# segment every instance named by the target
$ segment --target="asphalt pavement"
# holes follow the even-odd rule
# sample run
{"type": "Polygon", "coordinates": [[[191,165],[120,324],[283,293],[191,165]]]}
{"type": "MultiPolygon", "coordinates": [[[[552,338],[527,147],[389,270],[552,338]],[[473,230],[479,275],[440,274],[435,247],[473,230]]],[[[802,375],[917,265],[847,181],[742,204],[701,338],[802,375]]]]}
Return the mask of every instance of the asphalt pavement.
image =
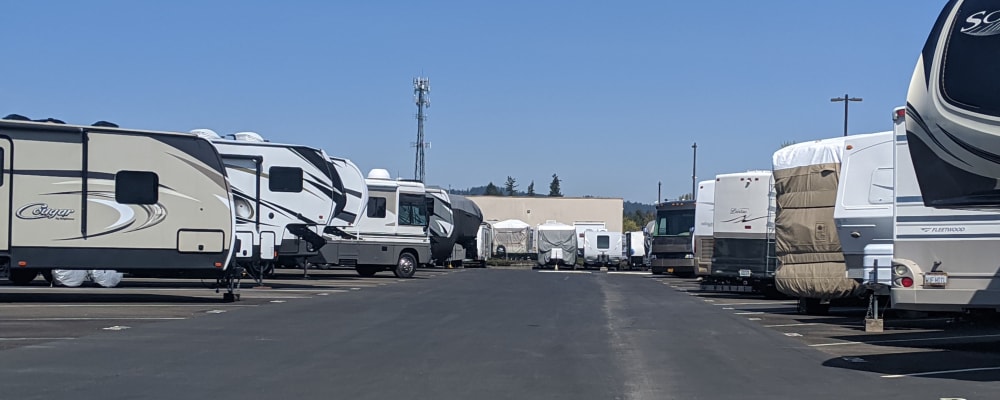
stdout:
{"type": "Polygon", "coordinates": [[[153,284],[116,289],[16,288],[0,286],[0,345],[12,342],[0,352],[0,399],[176,399],[180,398],[417,399],[839,399],[858,396],[887,399],[1000,399],[1000,355],[996,354],[1000,330],[987,327],[940,328],[934,321],[887,323],[888,336],[871,337],[833,315],[809,321],[794,315],[794,303],[743,296],[698,293],[690,280],[591,271],[457,270],[420,272],[417,279],[359,279],[345,275],[300,282],[276,280],[271,289],[245,290],[240,303],[220,303],[192,287],[179,291],[153,284]]]}

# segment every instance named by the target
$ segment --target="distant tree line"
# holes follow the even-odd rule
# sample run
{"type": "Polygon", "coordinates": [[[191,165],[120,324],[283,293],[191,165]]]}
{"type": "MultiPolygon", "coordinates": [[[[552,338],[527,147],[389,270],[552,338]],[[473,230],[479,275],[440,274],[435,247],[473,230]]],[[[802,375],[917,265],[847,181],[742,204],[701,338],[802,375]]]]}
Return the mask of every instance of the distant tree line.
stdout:
{"type": "MultiPolygon", "coordinates": [[[[451,189],[449,193],[464,195],[508,196],[527,196],[531,197],[536,196],[535,188],[535,184],[533,180],[530,182],[525,191],[518,190],[518,184],[516,179],[511,176],[507,176],[502,188],[491,182],[484,186],[473,187],[468,189],[451,189]]],[[[561,190],[561,181],[557,175],[553,173],[548,197],[563,197],[561,190]]]]}

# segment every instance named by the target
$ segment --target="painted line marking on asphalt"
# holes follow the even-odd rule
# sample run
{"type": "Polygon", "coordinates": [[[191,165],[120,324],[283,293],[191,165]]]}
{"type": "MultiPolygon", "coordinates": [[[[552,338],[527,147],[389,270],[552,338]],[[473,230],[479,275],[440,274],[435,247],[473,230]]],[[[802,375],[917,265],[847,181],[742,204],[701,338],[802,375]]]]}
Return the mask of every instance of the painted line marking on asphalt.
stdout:
{"type": "Polygon", "coordinates": [[[29,337],[12,337],[10,338],[0,338],[0,341],[20,341],[43,340],[71,340],[76,339],[71,337],[37,337],[33,338],[29,337]]]}
{"type": "Polygon", "coordinates": [[[363,288],[357,287],[351,287],[350,290],[355,291],[360,290],[363,288]]]}
{"type": "Polygon", "coordinates": [[[758,321],[762,320],[761,318],[751,317],[752,318],[748,318],[748,320],[753,321],[758,321]]]}
{"type": "MultiPolygon", "coordinates": [[[[0,308],[26,308],[30,307],[45,308],[84,307],[162,307],[205,307],[205,304],[171,304],[167,303],[161,304],[110,304],[29,304],[7,305],[0,305],[0,308]]],[[[247,304],[243,305],[235,304],[229,304],[224,307],[257,307],[260,305],[252,304],[247,304]]]]}
{"type": "Polygon", "coordinates": [[[931,371],[918,373],[902,374],[884,375],[880,377],[884,378],[898,378],[905,377],[922,376],[935,375],[955,373],[968,372],[984,371],[995,370],[1000,370],[1000,367],[985,367],[981,368],[977,368],[959,369],[951,370],[931,371]]]}
{"type": "Polygon", "coordinates": [[[125,326],[117,325],[115,326],[114,326],[102,328],[103,330],[118,331],[125,330],[130,328],[129,326],[125,326]]]}
{"type": "Polygon", "coordinates": [[[751,315],[764,314],[763,312],[736,312],[735,315],[751,315]]]}
{"type": "Polygon", "coordinates": [[[824,325],[821,323],[795,323],[793,324],[785,324],[769,325],[765,325],[763,326],[767,328],[784,327],[808,326],[817,325],[824,325]]]}
{"type": "Polygon", "coordinates": [[[716,305],[724,306],[741,305],[767,305],[767,306],[779,304],[797,304],[797,302],[785,302],[783,301],[779,302],[755,302],[733,303],[717,303],[716,305]]]}
{"type": "Polygon", "coordinates": [[[183,320],[188,318],[182,317],[41,317],[37,318],[6,318],[0,319],[0,322],[9,321],[104,321],[127,320],[183,320]]]}
{"type": "Polygon", "coordinates": [[[790,332],[788,332],[783,334],[786,336],[793,337],[801,337],[802,335],[798,333],[790,332]]]}
{"type": "Polygon", "coordinates": [[[939,337],[925,338],[903,339],[880,340],[863,342],[859,341],[850,341],[831,343],[823,343],[808,345],[811,347],[819,347],[836,346],[851,345],[868,344],[889,343],[913,342],[926,341],[936,341],[943,340],[964,339],[985,338],[996,337],[1000,337],[1000,334],[992,334],[988,335],[977,335],[961,336],[939,337]]]}
{"type": "Polygon", "coordinates": [[[573,274],[591,274],[594,272],[590,271],[586,271],[568,270],[539,270],[536,272],[543,273],[552,273],[573,274]]]}
{"type": "Polygon", "coordinates": [[[711,299],[702,299],[706,302],[714,302],[717,300],[711,299]]]}
{"type": "Polygon", "coordinates": [[[327,296],[331,293],[325,292],[321,292],[323,293],[317,293],[316,296],[327,296]]]}
{"type": "Polygon", "coordinates": [[[652,275],[651,272],[626,271],[610,271],[606,273],[608,274],[629,275],[652,275]]]}
{"type": "Polygon", "coordinates": [[[218,309],[215,309],[211,310],[205,311],[205,313],[210,314],[219,314],[224,313],[227,311],[225,310],[218,309]]]}
{"type": "Polygon", "coordinates": [[[287,301],[283,300],[271,300],[270,303],[284,303],[287,301]]]}
{"type": "Polygon", "coordinates": [[[724,307],[721,309],[726,310],[732,310],[735,308],[731,307],[724,307]]]}

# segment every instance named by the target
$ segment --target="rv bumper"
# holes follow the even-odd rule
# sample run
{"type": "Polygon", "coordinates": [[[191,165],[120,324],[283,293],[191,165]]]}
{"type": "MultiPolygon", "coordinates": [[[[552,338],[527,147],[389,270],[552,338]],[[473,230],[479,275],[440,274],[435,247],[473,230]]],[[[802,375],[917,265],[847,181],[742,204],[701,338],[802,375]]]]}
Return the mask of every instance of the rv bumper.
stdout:
{"type": "Polygon", "coordinates": [[[957,312],[969,309],[1000,309],[1000,291],[994,290],[954,289],[892,288],[890,294],[892,308],[902,310],[925,311],[957,312]]]}
{"type": "Polygon", "coordinates": [[[655,258],[651,260],[651,268],[654,273],[687,274],[693,274],[695,270],[694,258],[655,258]]]}

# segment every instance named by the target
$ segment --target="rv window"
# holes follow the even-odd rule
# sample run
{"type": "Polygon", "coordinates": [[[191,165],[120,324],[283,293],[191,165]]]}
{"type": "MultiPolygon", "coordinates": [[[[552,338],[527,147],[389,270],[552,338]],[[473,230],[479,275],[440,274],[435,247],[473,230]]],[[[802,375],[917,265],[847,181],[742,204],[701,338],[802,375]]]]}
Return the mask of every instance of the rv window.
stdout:
{"type": "Polygon", "coordinates": [[[609,236],[605,235],[598,235],[597,238],[597,248],[600,249],[609,249],[610,245],[610,241],[609,236]]]}
{"type": "Polygon", "coordinates": [[[368,201],[367,209],[367,217],[372,218],[386,218],[386,198],[382,197],[370,197],[368,201]]]}
{"type": "Polygon", "coordinates": [[[427,216],[427,209],[425,197],[421,195],[401,194],[399,198],[399,208],[398,221],[399,225],[426,226],[428,221],[427,216]]]}
{"type": "Polygon", "coordinates": [[[893,197],[894,193],[893,186],[893,170],[890,168],[880,168],[873,171],[871,178],[871,182],[868,202],[871,204],[889,204],[893,202],[893,197]]]}
{"type": "Polygon", "coordinates": [[[695,215],[694,210],[661,210],[657,212],[657,219],[654,231],[654,236],[665,236],[690,235],[691,228],[694,226],[695,215]]]}
{"type": "Polygon", "coordinates": [[[119,171],[115,176],[115,201],[122,204],[156,204],[158,201],[158,191],[159,183],[157,174],[152,172],[136,171],[119,171]]]}
{"type": "Polygon", "coordinates": [[[4,181],[3,177],[5,171],[4,168],[4,158],[5,156],[4,149],[0,148],[0,186],[4,185],[4,181]]]}
{"type": "Polygon", "coordinates": [[[303,176],[302,169],[297,167],[280,167],[274,166],[269,169],[269,190],[273,192],[301,192],[303,188],[303,176]]]}
{"type": "Polygon", "coordinates": [[[996,66],[983,57],[987,54],[994,54],[1000,47],[997,41],[989,39],[996,27],[995,20],[996,16],[994,4],[988,1],[965,1],[959,14],[968,10],[969,19],[961,17],[955,21],[951,33],[947,33],[947,43],[944,49],[943,62],[941,66],[941,85],[945,97],[954,105],[971,111],[994,116],[1000,116],[1000,80],[995,79],[996,66]],[[974,12],[988,9],[987,15],[979,14],[979,24],[972,25],[976,19],[972,18],[974,12]]]}

